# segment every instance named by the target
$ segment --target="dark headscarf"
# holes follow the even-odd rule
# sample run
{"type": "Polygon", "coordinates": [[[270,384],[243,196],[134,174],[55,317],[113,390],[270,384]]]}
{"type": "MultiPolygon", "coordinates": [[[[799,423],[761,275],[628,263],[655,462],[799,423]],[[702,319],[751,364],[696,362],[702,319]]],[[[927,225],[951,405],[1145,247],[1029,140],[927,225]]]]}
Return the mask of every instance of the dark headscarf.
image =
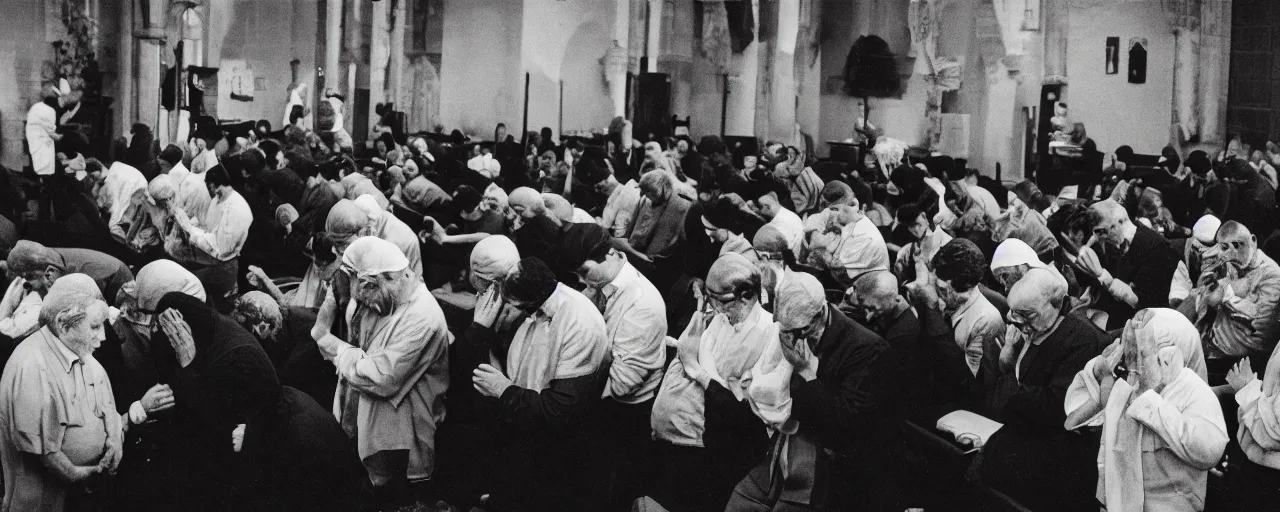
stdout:
{"type": "Polygon", "coordinates": [[[1181,168],[1181,159],[1175,149],[1170,145],[1163,148],[1161,156],[1165,161],[1161,163],[1161,166],[1165,168],[1171,175],[1175,173],[1181,168]]]}
{"type": "Polygon", "coordinates": [[[575,223],[566,228],[562,239],[556,251],[552,263],[557,267],[557,271],[563,273],[573,273],[583,264],[600,245],[608,242],[610,238],[607,232],[601,227],[594,223],[575,223]]]}

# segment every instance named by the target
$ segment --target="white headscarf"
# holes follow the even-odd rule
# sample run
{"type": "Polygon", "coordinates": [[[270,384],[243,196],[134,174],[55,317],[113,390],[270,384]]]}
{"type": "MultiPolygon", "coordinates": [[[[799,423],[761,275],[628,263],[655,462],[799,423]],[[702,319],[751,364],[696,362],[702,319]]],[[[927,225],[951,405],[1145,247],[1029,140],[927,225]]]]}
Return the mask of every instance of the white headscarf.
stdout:
{"type": "Polygon", "coordinates": [[[374,236],[365,236],[356,240],[344,251],[342,259],[343,265],[355,269],[360,275],[374,275],[405,270],[409,265],[409,260],[395,244],[374,236]]]}
{"type": "Polygon", "coordinates": [[[133,195],[140,190],[145,191],[148,185],[146,178],[139,170],[118,160],[109,167],[104,178],[103,187],[100,193],[110,200],[110,215],[108,226],[114,226],[124,221],[126,214],[130,207],[133,195]]]}
{"type": "Polygon", "coordinates": [[[197,277],[185,268],[171,260],[163,259],[152,262],[143,267],[136,276],[137,290],[137,304],[140,309],[146,311],[154,311],[163,296],[171,292],[179,292],[196,298],[204,302],[207,298],[203,285],[197,277]]]}
{"type": "Polygon", "coordinates": [[[1035,251],[1027,244],[1020,239],[1009,238],[999,244],[996,249],[990,266],[992,270],[1026,264],[1033,268],[1044,268],[1048,265],[1041,261],[1035,251]]]}

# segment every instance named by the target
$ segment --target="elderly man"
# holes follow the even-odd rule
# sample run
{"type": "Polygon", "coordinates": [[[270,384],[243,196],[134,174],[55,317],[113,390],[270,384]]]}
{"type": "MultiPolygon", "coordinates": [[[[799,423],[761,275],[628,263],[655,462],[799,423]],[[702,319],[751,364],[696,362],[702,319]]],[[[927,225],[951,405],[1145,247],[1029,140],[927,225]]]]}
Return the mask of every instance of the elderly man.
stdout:
{"type": "Polygon", "coordinates": [[[1163,237],[1151,229],[1133,222],[1124,207],[1113,200],[1107,200],[1090,206],[1090,214],[1094,235],[1102,244],[1101,252],[1096,253],[1091,249],[1080,251],[1079,262],[1081,266],[1096,277],[1104,289],[1096,307],[1108,314],[1106,330],[1119,329],[1138,310],[1151,307],[1167,307],[1171,279],[1177,267],[1177,256],[1163,237]]]}
{"type": "Polygon", "coordinates": [[[258,291],[250,291],[239,297],[230,316],[238,323],[257,338],[270,358],[282,384],[295,388],[311,396],[318,403],[328,405],[332,403],[337,382],[333,364],[324,360],[310,334],[310,329],[315,325],[316,311],[310,308],[282,307],[268,294],[258,291]]]}
{"type": "Polygon", "coordinates": [[[1280,334],[1280,321],[1276,319],[1277,305],[1280,300],[1280,266],[1258,248],[1257,238],[1243,225],[1234,221],[1224,222],[1216,234],[1216,251],[1200,275],[1199,284],[1180,307],[1187,316],[1194,319],[1204,338],[1205,354],[1211,384],[1218,385],[1229,369],[1241,358],[1250,358],[1253,367],[1264,368],[1280,334]]]}
{"type": "Polygon", "coordinates": [[[617,239],[627,254],[642,261],[651,262],[655,259],[670,256],[684,238],[684,225],[686,216],[692,204],[692,200],[680,195],[675,188],[675,178],[668,173],[651,171],[641,177],[639,188],[643,199],[639,204],[639,209],[628,237],[617,239]]]}
{"type": "MultiPolygon", "coordinates": [[[[1109,510],[1203,510],[1208,471],[1221,459],[1228,437],[1221,407],[1205,381],[1199,336],[1188,319],[1171,309],[1155,308],[1141,311],[1125,326],[1120,339],[1091,361],[1077,374],[1067,397],[1066,427],[1101,426],[1104,432],[1097,458],[1101,472],[1098,477],[1097,498],[1109,510]]],[[[1250,463],[1232,460],[1232,477],[1250,463]]],[[[1261,510],[1266,506],[1252,507],[1228,506],[1233,510],[1261,510]]],[[[1243,495],[1233,482],[1231,501],[1243,495]]]]}
{"type": "Polygon", "coordinates": [[[928,415],[933,413],[933,378],[930,366],[929,349],[923,342],[920,320],[910,302],[900,294],[898,281],[890,271],[878,271],[865,274],[855,281],[846,299],[855,311],[854,319],[867,326],[878,335],[887,341],[894,365],[901,374],[902,389],[898,393],[901,411],[906,418],[925,421],[932,420],[928,415]]]}
{"type": "Polygon", "coordinates": [[[1207,252],[1214,247],[1218,229],[1223,225],[1218,218],[1212,215],[1205,215],[1195,222],[1190,238],[1179,239],[1177,243],[1183,248],[1175,252],[1180,254],[1178,265],[1170,285],[1169,300],[1170,307],[1177,308],[1188,297],[1199,281],[1201,273],[1204,267],[1207,252]]]}
{"type": "Polygon", "coordinates": [[[1005,425],[988,440],[976,464],[985,483],[1015,498],[1034,510],[1081,510],[1093,504],[1088,491],[1094,481],[1094,447],[1098,438],[1066,431],[1064,427],[1066,393],[1075,376],[1106,344],[1105,334],[1083,319],[1060,312],[1068,290],[1066,281],[1046,269],[1032,269],[1009,292],[1009,321],[1021,335],[998,346],[998,364],[990,366],[989,384],[991,388],[984,400],[988,413],[1005,425]]]}
{"type": "Polygon", "coordinates": [[[784,420],[775,435],[775,449],[737,484],[726,510],[839,510],[850,509],[883,510],[892,505],[885,465],[892,462],[893,431],[900,429],[892,401],[887,399],[893,387],[888,380],[894,376],[886,341],[826,303],[825,290],[816,278],[808,274],[797,274],[782,285],[776,310],[782,355],[791,368],[786,381],[778,382],[773,377],[779,370],[768,371],[759,362],[752,371],[753,380],[747,392],[762,419],[770,421],[769,409],[758,404],[772,392],[781,392],[790,401],[789,412],[778,415],[784,420]],[[826,458],[831,451],[836,454],[829,464],[818,464],[819,457],[826,458]],[[841,484],[820,485],[827,480],[841,484]]]}
{"type": "Polygon", "coordinates": [[[156,159],[161,173],[172,180],[171,187],[167,193],[157,194],[155,190],[150,190],[153,199],[160,200],[173,200],[191,218],[203,218],[211,200],[211,196],[205,184],[205,178],[203,174],[196,174],[187,169],[182,163],[183,151],[177,146],[171,144],[164,149],[156,159]]]}
{"type": "Polygon", "coordinates": [[[41,298],[55,281],[63,275],[79,273],[88,275],[95,281],[104,297],[114,298],[121,288],[133,278],[133,274],[123,262],[107,254],[88,249],[68,248],[47,248],[35,242],[20,240],[10,251],[6,262],[9,274],[19,277],[11,282],[0,302],[0,334],[18,341],[38,329],[38,317],[41,305],[41,298]]]}
{"type": "Polygon", "coordinates": [[[353,242],[343,253],[340,273],[321,307],[311,333],[325,359],[333,362],[340,380],[333,410],[347,434],[356,439],[359,455],[382,503],[400,503],[412,498],[399,494],[407,484],[424,482],[432,476],[435,460],[435,429],[445,414],[443,398],[448,388],[447,349],[452,339],[437,301],[409,267],[409,261],[394,243],[374,237],[363,237],[353,242]],[[345,341],[330,333],[338,314],[344,314],[350,333],[345,341]]]}
{"type": "Polygon", "coordinates": [[[676,343],[678,356],[668,366],[655,402],[651,422],[663,471],[654,484],[650,496],[667,508],[679,510],[696,507],[716,509],[723,507],[735,486],[758,461],[758,456],[767,446],[766,430],[744,400],[752,371],[768,345],[777,343],[778,327],[772,316],[759,305],[761,275],[753,263],[737,253],[720,256],[707,274],[705,291],[689,324],[676,343]]]}
{"type": "Polygon", "coordinates": [[[224,168],[218,165],[204,173],[205,182],[214,198],[204,216],[199,219],[191,219],[183,210],[170,203],[170,212],[181,231],[181,236],[166,239],[166,250],[175,260],[191,269],[206,285],[212,304],[221,312],[230,311],[231,302],[236,295],[240,253],[248,236],[249,227],[253,224],[253,214],[247,202],[233,187],[229,176],[224,168]]]}
{"type": "Polygon", "coordinates": [[[366,236],[373,236],[393,243],[409,259],[409,270],[413,271],[415,276],[421,277],[423,271],[421,249],[418,238],[414,231],[393,214],[378,204],[374,196],[368,195],[362,195],[353,202],[368,216],[368,225],[362,233],[366,236]]]}
{"type": "MultiPolygon", "coordinates": [[[[0,429],[0,459],[7,490],[0,508],[4,512],[77,510],[102,506],[102,496],[90,491],[101,484],[98,474],[115,472],[123,454],[121,417],[117,410],[106,371],[92,354],[103,341],[108,310],[92,280],[81,274],[73,274],[51,286],[40,314],[43,327],[15,349],[0,381],[0,414],[4,427],[0,429]]],[[[172,397],[167,396],[166,407],[172,406],[172,397]]]]}
{"type": "Polygon", "coordinates": [[[666,353],[663,342],[667,331],[666,306],[659,291],[627,261],[627,257],[619,250],[611,247],[609,235],[600,226],[593,224],[579,224],[568,228],[558,254],[557,263],[571,269],[585,286],[583,293],[603,312],[612,360],[601,409],[606,431],[612,433],[620,451],[620,459],[631,462],[636,470],[644,468],[650,439],[648,421],[662,376],[666,353]]]}
{"type": "Polygon", "coordinates": [[[601,470],[598,431],[593,425],[608,376],[610,348],[605,321],[590,299],[558,282],[551,270],[541,259],[525,257],[500,281],[505,303],[530,315],[519,327],[507,351],[504,369],[483,363],[474,371],[473,386],[483,395],[497,399],[497,414],[502,434],[499,449],[505,463],[493,488],[492,501],[499,508],[538,510],[599,510],[604,506],[598,479],[601,470]]]}

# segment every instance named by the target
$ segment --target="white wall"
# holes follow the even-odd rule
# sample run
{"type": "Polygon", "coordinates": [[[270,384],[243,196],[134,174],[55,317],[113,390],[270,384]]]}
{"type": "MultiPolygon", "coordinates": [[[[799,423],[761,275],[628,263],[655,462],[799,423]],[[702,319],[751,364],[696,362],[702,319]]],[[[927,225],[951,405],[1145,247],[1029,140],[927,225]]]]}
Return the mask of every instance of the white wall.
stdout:
{"type": "Polygon", "coordinates": [[[3,0],[3,14],[0,18],[0,69],[6,70],[0,76],[0,158],[0,164],[18,172],[29,162],[23,149],[25,115],[32,103],[39,99],[41,65],[44,60],[52,55],[52,50],[45,44],[44,23],[44,0],[3,0]]]}
{"type": "Polygon", "coordinates": [[[1158,154],[1168,142],[1173,88],[1174,38],[1168,27],[1159,1],[1098,2],[1093,0],[1071,0],[1067,72],[1069,82],[1066,95],[1071,117],[1085,124],[1088,135],[1095,141],[1099,150],[1108,153],[1121,145],[1130,145],[1136,153],[1158,154]],[[1129,39],[1140,37],[1147,38],[1147,79],[1145,84],[1130,84],[1127,80],[1129,39]],[[1122,43],[1118,74],[1105,75],[1105,39],[1110,36],[1119,37],[1122,43]]]}
{"type": "Polygon", "coordinates": [[[605,84],[601,59],[609,47],[614,2],[598,0],[524,0],[524,12],[521,37],[522,68],[530,74],[529,128],[533,131],[545,126],[556,130],[558,126],[560,101],[559,82],[564,80],[564,130],[606,128],[612,117],[612,107],[605,84]]]}
{"type": "MultiPolygon", "coordinates": [[[[440,121],[448,130],[459,129],[474,136],[490,138],[496,123],[504,123],[518,139],[522,116],[524,79],[521,67],[521,49],[524,7],[523,2],[514,0],[445,0],[441,58],[440,121]]],[[[531,121],[530,128],[536,130],[539,126],[531,121]]]]}
{"type": "Polygon", "coordinates": [[[317,0],[268,1],[254,0],[223,0],[208,3],[206,50],[206,66],[222,68],[223,61],[241,60],[249,64],[255,77],[265,79],[265,91],[254,91],[253,101],[232,100],[228,90],[219,90],[217,118],[225,120],[248,120],[267,119],[277,130],[283,122],[292,76],[290,62],[296,58],[301,61],[299,68],[299,80],[309,84],[310,92],[314,92],[314,71],[316,67],[316,34],[319,13],[317,0]]]}

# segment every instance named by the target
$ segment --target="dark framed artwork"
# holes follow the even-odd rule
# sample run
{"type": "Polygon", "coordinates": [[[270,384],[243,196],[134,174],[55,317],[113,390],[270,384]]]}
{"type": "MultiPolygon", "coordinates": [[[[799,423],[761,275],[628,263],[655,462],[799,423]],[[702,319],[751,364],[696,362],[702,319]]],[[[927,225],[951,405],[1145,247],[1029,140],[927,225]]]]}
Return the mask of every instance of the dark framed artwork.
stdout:
{"type": "Polygon", "coordinates": [[[1134,84],[1144,84],[1146,81],[1147,69],[1147,48],[1148,43],[1145,38],[1132,38],[1129,43],[1128,70],[1128,82],[1134,84]]]}
{"type": "Polygon", "coordinates": [[[1120,37],[1106,37],[1105,74],[1110,75],[1118,74],[1119,54],[1120,50],[1119,46],[1120,42],[1120,37]]]}

